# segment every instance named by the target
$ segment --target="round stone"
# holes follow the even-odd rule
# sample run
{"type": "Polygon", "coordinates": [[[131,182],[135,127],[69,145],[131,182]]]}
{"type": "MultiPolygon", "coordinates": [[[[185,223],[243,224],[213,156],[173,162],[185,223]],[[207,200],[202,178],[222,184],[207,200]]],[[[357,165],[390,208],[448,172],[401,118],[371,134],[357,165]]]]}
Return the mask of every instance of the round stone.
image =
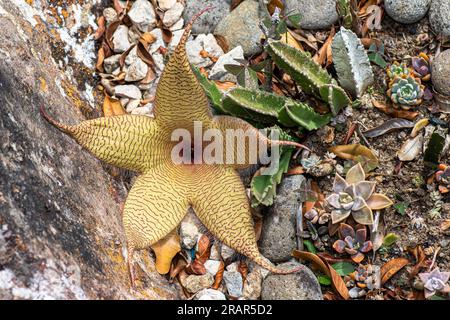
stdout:
{"type": "MultiPolygon", "coordinates": [[[[326,29],[330,27],[339,20],[338,14],[336,8],[336,0],[286,0],[286,12],[289,12],[290,15],[295,14],[301,14],[300,27],[304,29],[326,29]]],[[[290,24],[289,20],[287,24],[290,24]]]]}
{"type": "Polygon", "coordinates": [[[450,96],[450,49],[447,49],[439,54],[434,60],[432,64],[432,80],[435,90],[442,94],[446,96],[450,96]]]}
{"type": "Polygon", "coordinates": [[[431,4],[429,14],[429,18],[430,24],[434,32],[439,35],[446,37],[450,37],[450,0],[433,0],[431,4]]]}
{"type": "Polygon", "coordinates": [[[426,14],[430,6],[431,0],[387,0],[383,3],[387,14],[394,20],[400,23],[407,24],[411,24],[416,22],[423,18],[426,14]]]}

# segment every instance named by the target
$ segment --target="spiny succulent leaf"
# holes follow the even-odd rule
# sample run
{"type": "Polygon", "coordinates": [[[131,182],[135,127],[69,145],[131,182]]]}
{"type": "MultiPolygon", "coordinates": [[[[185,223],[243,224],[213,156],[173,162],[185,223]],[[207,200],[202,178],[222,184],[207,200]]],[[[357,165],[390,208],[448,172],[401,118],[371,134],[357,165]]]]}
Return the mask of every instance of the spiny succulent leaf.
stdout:
{"type": "Polygon", "coordinates": [[[332,43],[333,62],[339,78],[339,84],[348,91],[355,97],[360,97],[365,91],[374,81],[374,77],[368,56],[359,38],[351,31],[341,27],[341,29],[335,36],[332,43]]]}
{"type": "Polygon", "coordinates": [[[275,63],[288,74],[301,86],[302,90],[319,98],[320,96],[318,88],[323,85],[332,83],[332,78],[321,66],[314,62],[314,61],[309,54],[298,50],[283,42],[274,40],[268,40],[268,51],[275,63]]]}
{"type": "Polygon", "coordinates": [[[308,130],[314,130],[324,126],[330,121],[330,115],[321,115],[315,112],[311,107],[306,104],[296,101],[290,100],[285,104],[285,109],[290,118],[296,122],[297,124],[302,126],[308,130]]]}
{"type": "Polygon", "coordinates": [[[340,110],[346,107],[351,103],[351,99],[350,99],[345,91],[340,87],[334,84],[328,84],[320,87],[319,90],[321,96],[324,101],[328,102],[333,115],[337,115],[340,110]]]}

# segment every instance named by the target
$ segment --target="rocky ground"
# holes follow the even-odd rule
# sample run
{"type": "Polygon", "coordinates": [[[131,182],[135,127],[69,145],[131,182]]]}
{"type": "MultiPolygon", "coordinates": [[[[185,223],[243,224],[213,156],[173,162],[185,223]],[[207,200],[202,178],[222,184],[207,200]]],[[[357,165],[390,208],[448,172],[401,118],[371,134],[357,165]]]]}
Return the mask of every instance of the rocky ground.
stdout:
{"type": "MultiPolygon", "coordinates": [[[[153,117],[153,104],[156,85],[168,56],[178,43],[188,20],[207,5],[214,5],[214,10],[199,19],[186,46],[190,61],[225,89],[238,80],[224,68],[226,64],[239,64],[236,60],[257,60],[262,51],[260,21],[268,15],[261,3],[270,4],[278,1],[184,0],[142,0],[130,1],[88,0],[76,1],[0,0],[0,97],[2,108],[0,121],[0,162],[0,299],[185,299],[336,299],[340,296],[323,280],[319,283],[317,277],[324,275],[312,264],[308,264],[311,269],[292,275],[271,275],[216,241],[190,212],[178,230],[180,247],[169,275],[158,275],[154,265],[155,256],[151,250],[140,252],[136,260],[139,281],[137,287],[130,291],[124,258],[126,253],[120,213],[134,174],[101,164],[72,141],[46,124],[38,112],[39,106],[46,104],[55,117],[66,124],[107,114],[128,113],[153,117]],[[204,262],[204,272],[183,269],[199,251],[202,234],[212,246],[204,262]],[[143,55],[139,42],[148,45],[143,55]],[[128,5],[127,18],[121,16],[128,5]]],[[[289,172],[278,187],[274,204],[269,207],[260,206],[255,209],[255,229],[260,234],[259,247],[264,256],[278,264],[298,263],[290,256],[295,249],[306,250],[303,240],[311,240],[311,227],[319,233],[314,250],[335,257],[330,263],[348,261],[348,256],[338,254],[331,248],[337,237],[328,221],[307,224],[307,216],[302,219],[303,233],[298,233],[298,211],[305,199],[302,195],[307,181],[315,181],[322,195],[331,195],[335,171],[343,176],[350,164],[330,153],[329,148],[343,142],[368,146],[378,158],[380,164],[367,178],[377,182],[377,192],[385,194],[396,204],[408,204],[402,213],[393,206],[380,211],[384,235],[392,233],[398,238],[394,244],[380,248],[375,254],[369,253],[362,264],[379,267],[396,258],[406,257],[410,262],[384,286],[363,294],[354,289],[351,298],[394,299],[420,297],[421,288],[417,280],[408,278],[417,261],[407,248],[422,248],[427,259],[444,271],[449,271],[450,265],[448,225],[450,210],[448,194],[439,194],[436,183],[426,183],[433,171],[424,166],[422,151],[413,161],[400,162],[396,154],[408,138],[411,129],[397,130],[375,138],[363,138],[361,132],[381,125],[392,117],[374,108],[373,99],[384,101],[388,87],[385,70],[372,64],[376,81],[354,107],[346,109],[333,119],[329,125],[305,137],[303,143],[311,147],[318,161],[308,169],[301,160],[311,159],[312,155],[304,154],[291,161],[291,168],[303,167],[304,175],[289,172]],[[346,138],[351,127],[357,123],[359,129],[346,138]]],[[[450,95],[448,40],[450,33],[450,8],[447,0],[401,1],[371,1],[386,10],[379,28],[368,34],[385,45],[384,59],[389,63],[406,60],[423,52],[434,58],[444,52],[434,77],[432,82],[441,95],[450,95]]],[[[334,0],[284,1],[286,12],[297,11],[304,13],[296,41],[313,54],[326,42],[332,26],[341,23],[334,0]]],[[[450,117],[434,100],[414,109],[419,113],[414,121],[430,119],[424,130],[426,140],[438,126],[448,131],[450,117]]],[[[450,164],[449,137],[447,133],[447,144],[441,155],[440,163],[450,164]]],[[[247,187],[255,170],[242,174],[247,187]]],[[[356,285],[344,277],[350,290],[356,285]]]]}

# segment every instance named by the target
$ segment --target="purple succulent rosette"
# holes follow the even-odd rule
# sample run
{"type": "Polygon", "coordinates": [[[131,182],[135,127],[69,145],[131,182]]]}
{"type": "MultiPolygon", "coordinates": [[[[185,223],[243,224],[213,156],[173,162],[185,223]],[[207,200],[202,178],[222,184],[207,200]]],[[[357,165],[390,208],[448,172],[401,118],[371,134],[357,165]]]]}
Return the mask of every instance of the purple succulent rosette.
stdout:
{"type": "Polygon", "coordinates": [[[448,283],[450,276],[450,272],[440,272],[439,268],[435,268],[434,270],[428,273],[420,273],[419,276],[420,280],[424,283],[424,288],[425,298],[428,298],[432,296],[437,292],[443,293],[445,294],[450,292],[450,287],[448,283]]]}
{"type": "Polygon", "coordinates": [[[376,182],[365,181],[365,172],[359,163],[349,169],[345,179],[338,174],[336,174],[333,187],[333,193],[325,199],[331,208],[331,215],[332,223],[335,224],[345,220],[348,216],[352,215],[355,221],[364,225],[369,225],[373,224],[373,214],[372,210],[378,210],[386,208],[393,204],[389,198],[382,194],[374,193],[376,182]]]}
{"type": "Polygon", "coordinates": [[[367,230],[365,226],[360,226],[355,230],[349,225],[342,223],[340,226],[340,233],[341,239],[336,241],[333,245],[334,250],[341,254],[345,252],[350,255],[352,260],[356,263],[360,263],[364,259],[365,255],[364,254],[372,250],[373,246],[371,241],[366,241],[367,235],[367,230]]]}

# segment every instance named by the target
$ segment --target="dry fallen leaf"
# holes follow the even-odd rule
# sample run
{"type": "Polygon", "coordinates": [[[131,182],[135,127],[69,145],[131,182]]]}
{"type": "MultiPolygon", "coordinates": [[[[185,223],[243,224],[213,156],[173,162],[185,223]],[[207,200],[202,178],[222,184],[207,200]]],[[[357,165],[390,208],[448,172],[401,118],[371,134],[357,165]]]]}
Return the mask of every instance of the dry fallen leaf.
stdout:
{"type": "Polygon", "coordinates": [[[282,1],[280,0],[270,0],[270,1],[267,6],[269,12],[271,16],[272,15],[273,15],[277,6],[280,9],[284,9],[284,6],[282,1]]]}
{"type": "Polygon", "coordinates": [[[422,151],[423,141],[423,135],[421,134],[415,137],[416,138],[409,139],[402,145],[400,149],[397,153],[397,155],[400,161],[411,161],[415,159],[420,153],[422,151]]]}
{"type": "Polygon", "coordinates": [[[103,68],[103,64],[105,57],[104,48],[102,47],[101,46],[98,52],[98,56],[96,65],[96,69],[101,72],[105,71],[104,70],[103,68]]]}
{"type": "Polygon", "coordinates": [[[379,101],[372,99],[372,102],[375,108],[376,108],[388,115],[390,115],[397,118],[403,118],[409,120],[413,120],[417,117],[419,113],[414,111],[403,110],[395,109],[391,106],[379,101]]]}
{"type": "Polygon", "coordinates": [[[219,287],[223,278],[223,274],[224,272],[225,266],[223,261],[221,261],[218,271],[215,276],[215,280],[214,283],[211,288],[217,290],[219,287]]]}
{"type": "Polygon", "coordinates": [[[404,258],[396,258],[391,260],[386,263],[381,267],[380,272],[381,285],[385,284],[387,281],[401,269],[405,266],[411,262],[408,259],[404,258]]]}
{"type": "Polygon", "coordinates": [[[94,39],[97,40],[101,38],[105,32],[106,30],[106,20],[104,16],[100,16],[97,20],[98,27],[94,36],[94,39]]]}
{"type": "Polygon", "coordinates": [[[366,172],[371,168],[372,169],[378,166],[379,162],[377,157],[372,150],[360,144],[352,144],[348,145],[339,145],[329,148],[329,151],[333,153],[338,157],[344,159],[356,161],[361,163],[363,167],[366,172]]]}
{"type": "Polygon", "coordinates": [[[320,257],[315,254],[308,252],[304,251],[294,250],[292,255],[296,258],[299,259],[307,260],[313,263],[324,273],[331,278],[333,288],[335,288],[338,293],[346,300],[349,299],[349,295],[348,290],[344,282],[341,277],[328,263],[323,261],[320,257]]]}
{"type": "Polygon", "coordinates": [[[126,112],[122,106],[119,100],[112,98],[107,95],[105,95],[105,97],[103,105],[103,112],[105,117],[121,115],[126,114],[126,112]]]}
{"type": "Polygon", "coordinates": [[[415,124],[411,133],[411,137],[413,138],[416,137],[419,132],[420,131],[425,127],[428,125],[429,121],[427,118],[424,118],[420,120],[415,124]]]}
{"type": "Polygon", "coordinates": [[[288,30],[285,34],[281,35],[281,37],[280,41],[289,45],[301,51],[303,51],[303,47],[299,44],[292,34],[292,33],[293,32],[288,30]]]}
{"type": "Polygon", "coordinates": [[[313,60],[317,63],[323,66],[323,65],[327,66],[331,65],[332,61],[331,45],[333,38],[335,34],[335,30],[334,26],[333,26],[329,35],[327,39],[323,45],[318,52],[314,55],[313,60]]]}
{"type": "Polygon", "coordinates": [[[450,219],[447,219],[445,220],[441,223],[440,228],[442,231],[446,231],[449,227],[450,229],[450,219]]]}
{"type": "Polygon", "coordinates": [[[166,274],[170,271],[171,263],[172,265],[172,260],[179,251],[180,253],[181,249],[179,235],[173,231],[167,236],[163,239],[151,246],[154,252],[156,257],[156,261],[155,266],[158,273],[162,274],[166,274]]]}

